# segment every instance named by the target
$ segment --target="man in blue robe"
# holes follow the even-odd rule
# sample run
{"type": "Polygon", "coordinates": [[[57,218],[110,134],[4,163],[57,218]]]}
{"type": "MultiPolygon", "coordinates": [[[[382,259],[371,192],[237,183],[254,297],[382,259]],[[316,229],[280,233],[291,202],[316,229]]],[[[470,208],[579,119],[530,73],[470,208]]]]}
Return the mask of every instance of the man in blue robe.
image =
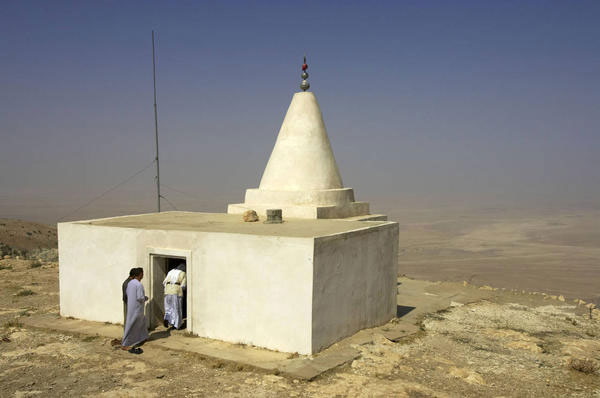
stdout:
{"type": "Polygon", "coordinates": [[[129,273],[129,274],[128,278],[124,281],[122,285],[123,305],[123,315],[124,313],[123,322],[123,327],[125,328],[126,321],[127,317],[127,295],[126,290],[129,283],[133,278],[134,273],[137,268],[132,268],[129,273]]]}
{"type": "Polygon", "coordinates": [[[127,299],[127,316],[124,334],[121,345],[122,349],[139,355],[143,351],[137,346],[144,342],[148,339],[147,322],[144,313],[144,303],[149,299],[145,294],[144,288],[141,282],[143,275],[143,268],[137,268],[133,274],[133,279],[128,283],[126,291],[127,299]]]}

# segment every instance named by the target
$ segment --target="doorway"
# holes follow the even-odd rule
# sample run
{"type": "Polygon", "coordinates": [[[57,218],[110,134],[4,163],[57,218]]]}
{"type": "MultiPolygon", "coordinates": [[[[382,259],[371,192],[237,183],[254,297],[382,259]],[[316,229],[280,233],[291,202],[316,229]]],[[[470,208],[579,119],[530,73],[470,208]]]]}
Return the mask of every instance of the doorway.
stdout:
{"type": "MultiPolygon", "coordinates": [[[[187,258],[184,256],[171,256],[156,254],[150,254],[150,293],[148,303],[148,317],[149,329],[153,330],[158,327],[162,327],[165,313],[164,302],[164,287],[163,282],[168,272],[182,264],[187,265],[187,258]]],[[[188,325],[187,308],[187,303],[188,289],[184,289],[182,311],[183,322],[182,329],[186,329],[188,325]]]]}

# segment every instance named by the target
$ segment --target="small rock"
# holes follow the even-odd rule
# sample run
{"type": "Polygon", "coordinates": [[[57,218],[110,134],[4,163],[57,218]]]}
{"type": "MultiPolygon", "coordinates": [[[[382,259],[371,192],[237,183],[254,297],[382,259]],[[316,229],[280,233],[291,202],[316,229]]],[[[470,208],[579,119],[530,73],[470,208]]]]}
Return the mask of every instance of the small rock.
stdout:
{"type": "Polygon", "coordinates": [[[254,210],[248,210],[244,212],[242,216],[244,222],[255,222],[259,220],[259,218],[257,214],[254,210]]]}
{"type": "Polygon", "coordinates": [[[485,286],[482,286],[478,289],[483,290],[489,290],[493,291],[495,289],[493,288],[492,287],[488,285],[483,285],[485,286]]]}
{"type": "Polygon", "coordinates": [[[562,302],[565,302],[565,297],[563,295],[559,295],[561,296],[558,296],[558,300],[562,302]]]}
{"type": "Polygon", "coordinates": [[[558,296],[556,295],[550,295],[550,298],[554,300],[558,300],[558,296]]]}
{"type": "Polygon", "coordinates": [[[156,376],[157,379],[161,379],[164,378],[165,375],[164,374],[160,374],[156,376]]]}
{"type": "Polygon", "coordinates": [[[449,374],[455,377],[462,379],[466,382],[473,385],[485,385],[485,381],[478,373],[465,368],[459,368],[453,367],[449,369],[449,374]]]}
{"type": "Polygon", "coordinates": [[[463,281],[463,286],[465,287],[469,285],[470,284],[466,281],[463,281]]]}
{"type": "Polygon", "coordinates": [[[6,259],[10,259],[13,257],[10,255],[4,255],[4,257],[2,258],[6,259]]]}

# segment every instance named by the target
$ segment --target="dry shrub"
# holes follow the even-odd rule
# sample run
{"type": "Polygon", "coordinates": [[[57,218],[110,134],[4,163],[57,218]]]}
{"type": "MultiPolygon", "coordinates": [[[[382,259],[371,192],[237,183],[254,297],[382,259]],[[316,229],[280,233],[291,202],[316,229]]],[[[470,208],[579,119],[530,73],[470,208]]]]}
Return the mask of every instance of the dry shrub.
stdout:
{"type": "Polygon", "coordinates": [[[50,249],[40,249],[34,250],[29,253],[30,258],[39,259],[37,260],[48,262],[54,262],[58,261],[58,250],[54,248],[50,249]]]}
{"type": "Polygon", "coordinates": [[[13,327],[20,328],[23,326],[21,322],[20,322],[16,319],[12,320],[10,320],[4,323],[4,328],[9,328],[13,327]]]}
{"type": "Polygon", "coordinates": [[[40,261],[36,260],[34,261],[30,264],[30,268],[38,268],[42,266],[42,263],[40,261]]]}
{"type": "Polygon", "coordinates": [[[225,362],[220,361],[216,361],[211,364],[211,368],[216,369],[220,369],[226,366],[225,362]]]}
{"type": "Polygon", "coordinates": [[[571,358],[568,363],[568,367],[574,370],[587,374],[593,374],[597,372],[600,368],[600,366],[594,360],[585,358],[583,359],[571,358]]]}
{"type": "Polygon", "coordinates": [[[25,289],[20,291],[15,295],[18,296],[28,296],[33,295],[36,293],[29,289],[25,289]]]}

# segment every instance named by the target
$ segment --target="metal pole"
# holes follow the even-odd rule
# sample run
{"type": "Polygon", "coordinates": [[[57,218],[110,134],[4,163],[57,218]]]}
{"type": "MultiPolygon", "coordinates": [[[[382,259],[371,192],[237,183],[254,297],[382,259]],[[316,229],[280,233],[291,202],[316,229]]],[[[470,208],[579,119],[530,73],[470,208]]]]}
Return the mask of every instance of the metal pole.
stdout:
{"type": "Polygon", "coordinates": [[[156,87],[155,54],[154,31],[152,31],[152,44],[153,66],[153,77],[154,99],[154,113],[155,129],[156,151],[156,159],[155,157],[156,165],[156,172],[157,194],[157,207],[159,213],[161,211],[160,207],[161,203],[160,201],[161,197],[160,190],[160,177],[159,158],[158,135],[157,112],[156,87]]]}

